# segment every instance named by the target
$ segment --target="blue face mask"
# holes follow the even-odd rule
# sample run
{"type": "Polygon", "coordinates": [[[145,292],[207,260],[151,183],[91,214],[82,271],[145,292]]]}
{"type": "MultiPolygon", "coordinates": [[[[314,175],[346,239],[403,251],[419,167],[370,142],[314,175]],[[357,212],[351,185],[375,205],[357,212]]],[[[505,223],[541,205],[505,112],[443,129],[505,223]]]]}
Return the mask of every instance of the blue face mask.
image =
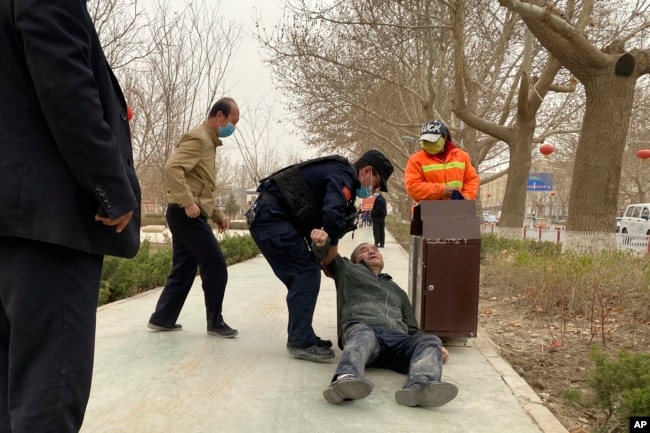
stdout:
{"type": "Polygon", "coordinates": [[[372,194],[372,186],[365,187],[361,186],[363,187],[357,189],[356,192],[356,196],[363,199],[363,198],[367,198],[371,196],[372,194]]]}
{"type": "Polygon", "coordinates": [[[222,127],[220,126],[218,130],[218,134],[220,138],[224,138],[228,137],[234,133],[236,129],[234,125],[229,122],[228,122],[226,126],[222,127]]]}

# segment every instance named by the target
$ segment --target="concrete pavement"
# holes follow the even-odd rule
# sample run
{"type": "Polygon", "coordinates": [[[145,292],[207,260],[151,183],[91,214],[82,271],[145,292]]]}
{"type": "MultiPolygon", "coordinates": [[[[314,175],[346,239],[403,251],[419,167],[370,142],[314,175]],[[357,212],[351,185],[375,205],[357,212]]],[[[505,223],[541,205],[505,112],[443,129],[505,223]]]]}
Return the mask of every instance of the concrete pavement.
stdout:
{"type": "MultiPolygon", "coordinates": [[[[405,376],[386,370],[368,369],[365,376],[376,385],[371,395],[363,400],[333,405],[326,402],[321,393],[329,383],[341,352],[329,363],[317,363],[291,358],[286,349],[286,289],[274,275],[263,256],[229,267],[229,281],[224,304],[224,316],[227,323],[240,331],[235,339],[222,339],[207,334],[200,278],[196,279],[179,320],[184,330],[176,332],[153,332],[145,327],[161,289],[152,290],[132,298],[103,306],[98,309],[97,337],[93,386],[82,433],[208,433],[284,432],[289,433],[352,432],[567,433],[528,386],[500,356],[481,330],[477,339],[470,339],[467,345],[449,347],[450,360],[443,368],[443,380],[455,383],[460,390],[457,398],[443,407],[430,409],[402,407],[395,402],[394,393],[402,386],[405,376]]],[[[314,328],[320,337],[336,341],[335,289],[332,280],[324,277],[314,320],[314,328]]],[[[408,256],[387,232],[383,253],[387,271],[406,290],[408,277],[408,256]]],[[[353,240],[349,234],[341,241],[340,251],[347,256],[360,241],[372,242],[372,229],[367,227],[356,231],[353,240]]]]}

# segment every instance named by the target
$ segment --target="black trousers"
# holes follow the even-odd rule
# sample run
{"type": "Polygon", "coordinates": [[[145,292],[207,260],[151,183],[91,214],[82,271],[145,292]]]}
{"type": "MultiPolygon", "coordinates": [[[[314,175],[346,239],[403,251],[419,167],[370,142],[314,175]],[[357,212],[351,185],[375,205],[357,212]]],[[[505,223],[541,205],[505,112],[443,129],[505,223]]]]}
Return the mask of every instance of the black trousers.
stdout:
{"type": "Polygon", "coordinates": [[[176,323],[197,273],[197,267],[200,271],[206,309],[207,328],[218,327],[223,320],[222,313],[222,307],[228,276],[225,258],[206,218],[202,215],[197,218],[189,218],[182,207],[171,203],[167,208],[166,217],[172,235],[173,257],[172,270],[157,303],[155,311],[151,316],[150,322],[158,325],[170,327],[176,323]]]}
{"type": "Polygon", "coordinates": [[[0,237],[0,300],[2,308],[0,312],[0,433],[71,433],[80,431],[90,392],[93,366],[97,303],[103,257],[51,244],[11,237],[0,237]]]}
{"type": "Polygon", "coordinates": [[[385,243],[385,221],[383,220],[373,221],[373,230],[374,242],[376,246],[380,247],[384,247],[385,243]]]}
{"type": "Polygon", "coordinates": [[[256,218],[250,226],[251,235],[271,267],[275,275],[284,283],[288,290],[286,300],[289,316],[287,329],[288,333],[288,344],[293,347],[308,347],[316,344],[317,337],[312,327],[313,318],[320,288],[321,274],[319,262],[311,252],[305,238],[293,224],[289,215],[281,206],[260,200],[256,204],[256,218]]]}

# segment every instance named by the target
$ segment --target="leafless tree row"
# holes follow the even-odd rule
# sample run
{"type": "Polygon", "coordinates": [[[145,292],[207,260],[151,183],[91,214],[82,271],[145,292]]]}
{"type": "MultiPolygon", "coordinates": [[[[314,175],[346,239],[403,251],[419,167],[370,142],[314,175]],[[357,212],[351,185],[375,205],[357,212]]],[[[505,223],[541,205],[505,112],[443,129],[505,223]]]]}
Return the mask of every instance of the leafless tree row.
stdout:
{"type": "MultiPolygon", "coordinates": [[[[201,1],[180,5],[160,0],[144,5],[136,0],[121,2],[117,0],[98,1],[90,0],[89,10],[103,43],[108,59],[121,83],[128,103],[134,114],[131,124],[136,168],[142,184],[144,199],[162,206],[166,201],[166,188],[162,174],[162,168],[182,134],[205,118],[212,103],[227,92],[226,81],[229,68],[240,39],[240,30],[232,23],[225,20],[218,7],[210,7],[201,1]]],[[[220,197],[236,189],[250,187],[255,176],[240,177],[230,152],[219,149],[217,160],[217,183],[220,197]]],[[[259,128],[259,125],[249,126],[256,116],[244,114],[243,129],[259,128]]],[[[241,146],[245,149],[249,145],[242,139],[241,146]]]]}
{"type": "MultiPolygon", "coordinates": [[[[557,199],[568,203],[571,231],[611,231],[619,202],[647,200],[648,166],[640,164],[633,153],[649,144],[647,80],[640,79],[647,73],[648,0],[605,2],[567,0],[553,3],[540,0],[487,2],[479,0],[369,0],[327,1],[285,0],[286,18],[271,30],[259,25],[258,39],[264,44],[268,62],[306,143],[319,153],[342,153],[352,157],[369,148],[380,148],[396,165],[391,197],[406,217],[410,202],[404,191],[402,176],[407,157],[418,147],[403,138],[417,136],[421,124],[434,117],[446,120],[456,142],[466,148],[477,166],[498,170],[482,182],[508,174],[500,225],[516,230],[522,225],[526,207],[526,179],[540,144],[551,141],[557,149],[552,160],[573,183],[557,178],[557,199]]],[[[145,9],[136,1],[90,1],[89,9],[133,111],[134,150],[146,197],[165,203],[161,168],[181,134],[203,118],[211,103],[225,91],[228,68],[240,37],[239,30],[221,17],[218,9],[194,2],[180,8],[160,0],[145,9]]],[[[220,155],[219,181],[243,190],[300,153],[281,157],[270,131],[280,126],[268,101],[243,101],[237,147],[243,163],[234,166],[229,155],[220,155]]]]}
{"type": "MultiPolygon", "coordinates": [[[[507,162],[508,177],[501,224],[514,229],[521,227],[526,205],[526,179],[538,145],[551,140],[559,150],[554,158],[560,162],[575,161],[569,202],[571,231],[613,231],[615,213],[618,209],[619,189],[634,188],[634,178],[620,182],[629,122],[638,79],[647,73],[647,54],[642,45],[647,39],[648,1],[604,2],[566,0],[559,2],[502,0],[498,3],[473,0],[403,0],[399,1],[353,0],[343,2],[288,1],[285,6],[291,11],[282,24],[271,30],[260,27],[259,39],[265,44],[267,55],[278,81],[294,99],[293,111],[310,143],[322,151],[357,153],[371,147],[385,151],[398,168],[393,185],[393,201],[406,203],[401,176],[407,156],[415,150],[403,141],[402,136],[416,136],[420,124],[433,117],[440,117],[451,126],[453,136],[469,151],[476,165],[501,167],[507,162]]],[[[640,123],[635,134],[647,136],[640,123]]],[[[645,104],[640,103],[633,113],[641,113],[645,104]]],[[[644,189],[637,179],[639,199],[644,189]]]]}

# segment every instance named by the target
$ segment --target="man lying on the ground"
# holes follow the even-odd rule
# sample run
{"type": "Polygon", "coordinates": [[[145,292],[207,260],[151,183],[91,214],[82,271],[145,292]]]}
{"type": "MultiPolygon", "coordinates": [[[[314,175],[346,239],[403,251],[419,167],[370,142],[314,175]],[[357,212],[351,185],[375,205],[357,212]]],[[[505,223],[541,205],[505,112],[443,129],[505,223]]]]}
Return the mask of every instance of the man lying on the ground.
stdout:
{"type": "MultiPolygon", "coordinates": [[[[330,385],[323,393],[326,400],[335,405],[344,400],[356,400],[368,396],[373,388],[373,384],[363,376],[366,366],[393,370],[408,375],[403,388],[396,392],[395,397],[399,405],[410,406],[437,407],[447,403],[456,397],[458,390],[456,386],[450,383],[441,382],[442,365],[448,355],[437,336],[420,332],[410,303],[406,294],[392,279],[388,274],[382,273],[384,265],[383,258],[375,245],[363,243],[356,247],[349,260],[338,255],[323,264],[326,272],[334,278],[337,291],[337,312],[338,344],[343,353],[330,385]]],[[[311,231],[312,249],[321,261],[326,260],[329,243],[327,233],[319,228],[311,231]]]]}

